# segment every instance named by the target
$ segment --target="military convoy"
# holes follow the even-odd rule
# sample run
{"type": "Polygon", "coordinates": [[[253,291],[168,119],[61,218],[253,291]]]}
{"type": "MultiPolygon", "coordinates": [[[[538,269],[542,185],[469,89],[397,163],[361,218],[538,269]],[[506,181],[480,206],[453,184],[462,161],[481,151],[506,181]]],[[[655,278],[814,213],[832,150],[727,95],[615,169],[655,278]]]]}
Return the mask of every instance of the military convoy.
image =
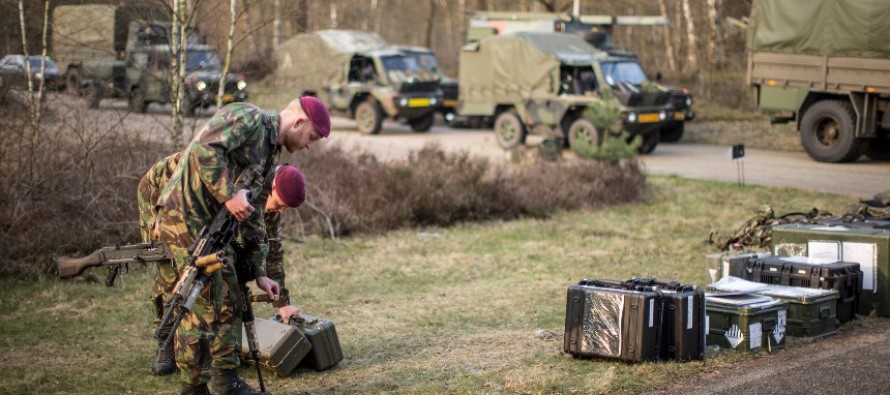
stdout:
{"type": "Polygon", "coordinates": [[[796,121],[804,149],[814,160],[826,162],[842,162],[855,161],[863,154],[875,160],[890,160],[890,46],[885,38],[890,36],[890,26],[882,16],[890,15],[890,3],[865,0],[833,1],[822,0],[786,2],[757,0],[753,2],[749,21],[747,41],[748,56],[747,81],[753,88],[760,108],[790,112],[790,116],[774,118],[774,122],[796,121]]]}
{"type": "MultiPolygon", "coordinates": [[[[171,77],[175,74],[171,67],[173,54],[169,42],[170,16],[165,8],[151,5],[129,4],[123,5],[87,4],[83,5],[63,5],[55,7],[52,14],[53,21],[52,48],[60,70],[65,75],[67,88],[71,94],[85,94],[90,107],[96,108],[104,97],[126,97],[132,110],[144,112],[149,103],[171,103],[171,77]]],[[[222,70],[219,56],[213,48],[205,44],[205,39],[193,29],[187,29],[185,92],[182,111],[186,114],[193,114],[195,109],[215,104],[217,88],[222,70]]],[[[246,82],[238,76],[228,74],[223,102],[243,101],[247,99],[246,82]]]]}
{"type": "Polygon", "coordinates": [[[434,56],[428,58],[423,51],[408,48],[392,46],[375,33],[346,30],[324,30],[298,35],[282,44],[279,50],[279,64],[276,72],[279,82],[303,95],[316,95],[326,104],[331,112],[355,118],[359,132],[376,135],[381,129],[383,120],[387,118],[407,122],[415,132],[426,132],[433,126],[435,113],[442,101],[442,95],[439,85],[440,73],[434,56]]]}

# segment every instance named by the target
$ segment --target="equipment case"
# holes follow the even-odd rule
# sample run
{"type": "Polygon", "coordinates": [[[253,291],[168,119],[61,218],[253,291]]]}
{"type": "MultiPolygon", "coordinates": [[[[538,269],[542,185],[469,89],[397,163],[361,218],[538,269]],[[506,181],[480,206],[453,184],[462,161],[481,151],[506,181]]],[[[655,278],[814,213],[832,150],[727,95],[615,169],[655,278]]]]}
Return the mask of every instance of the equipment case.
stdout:
{"type": "Polygon", "coordinates": [[[343,359],[342,350],[339,341],[334,323],[329,320],[308,315],[301,313],[299,319],[292,319],[291,322],[298,330],[304,334],[312,346],[311,351],[299,366],[306,367],[319,371],[330,369],[343,359]]]}
{"type": "MultiPolygon", "coordinates": [[[[260,365],[272,370],[281,377],[286,377],[293,371],[309,352],[312,346],[305,336],[294,327],[276,321],[259,318],[255,318],[255,324],[257,333],[258,347],[260,355],[260,365]]],[[[242,329],[241,352],[242,360],[251,360],[249,346],[244,328],[242,329]]]]}
{"type": "Polygon", "coordinates": [[[768,252],[742,251],[731,251],[706,255],[709,270],[714,270],[720,275],[714,274],[712,280],[717,281],[718,279],[730,276],[741,278],[747,278],[750,268],[747,267],[747,263],[753,259],[768,257],[772,254],[768,252]]]}
{"type": "Polygon", "coordinates": [[[661,328],[661,301],[658,293],[646,287],[639,291],[584,285],[570,285],[567,292],[564,351],[576,357],[599,357],[612,358],[625,361],[653,361],[659,359],[661,328]]]}
{"type": "MultiPolygon", "coordinates": [[[[707,326],[707,344],[729,349],[756,351],[762,349],[770,351],[783,348],[785,343],[785,327],[787,320],[787,303],[758,295],[760,300],[747,302],[742,299],[736,302],[720,303],[717,299],[740,299],[736,297],[715,296],[709,295],[706,298],[707,326]]],[[[752,297],[752,295],[742,295],[742,297],[752,297]]]]}
{"type": "Polygon", "coordinates": [[[840,225],[836,226],[803,224],[789,224],[772,227],[772,248],[776,255],[798,255],[814,257],[827,257],[839,261],[858,262],[862,271],[862,291],[858,299],[858,313],[865,315],[875,311],[878,316],[890,318],[890,229],[840,225]]]}
{"type": "Polygon", "coordinates": [[[771,297],[788,303],[786,335],[791,337],[810,338],[821,338],[836,334],[838,325],[836,313],[838,294],[836,290],[811,289],[781,286],[757,293],[771,297]]]}

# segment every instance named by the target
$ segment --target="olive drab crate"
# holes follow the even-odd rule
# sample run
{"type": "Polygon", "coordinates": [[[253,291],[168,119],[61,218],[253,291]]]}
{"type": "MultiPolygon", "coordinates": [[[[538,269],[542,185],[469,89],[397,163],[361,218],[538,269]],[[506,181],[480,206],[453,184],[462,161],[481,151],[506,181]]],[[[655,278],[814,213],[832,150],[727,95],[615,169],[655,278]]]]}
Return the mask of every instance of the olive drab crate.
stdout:
{"type": "Polygon", "coordinates": [[[783,348],[786,340],[785,328],[787,324],[787,303],[764,296],[747,294],[730,296],[708,294],[706,298],[707,326],[706,344],[734,350],[747,350],[753,352],[761,350],[772,351],[783,348]]]}
{"type": "MultiPolygon", "coordinates": [[[[289,376],[309,352],[312,346],[307,338],[294,327],[272,320],[255,318],[255,324],[257,333],[258,347],[260,354],[260,365],[272,370],[279,376],[284,377],[289,376]]],[[[251,361],[248,341],[244,329],[242,329],[241,352],[242,360],[251,361]]]]}

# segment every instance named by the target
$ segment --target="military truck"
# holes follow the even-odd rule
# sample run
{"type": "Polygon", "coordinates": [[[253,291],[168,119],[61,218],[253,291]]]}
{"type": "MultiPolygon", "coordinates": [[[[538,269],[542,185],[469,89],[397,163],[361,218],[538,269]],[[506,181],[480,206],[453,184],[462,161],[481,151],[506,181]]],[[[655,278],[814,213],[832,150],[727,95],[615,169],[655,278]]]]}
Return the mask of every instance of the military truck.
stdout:
{"type": "Polygon", "coordinates": [[[414,46],[406,46],[396,45],[394,48],[414,58],[421,67],[438,76],[440,93],[442,98],[437,110],[442,116],[445,122],[449,124],[454,121],[457,115],[456,111],[458,99],[458,80],[444,75],[438,63],[437,58],[433,52],[426,47],[414,46]]]}
{"type": "MultiPolygon", "coordinates": [[[[127,97],[133,110],[144,111],[150,102],[169,103],[172,53],[169,43],[170,16],[165,8],[154,5],[136,4],[113,5],[109,4],[59,5],[53,9],[52,51],[57,58],[60,71],[65,75],[67,88],[71,94],[86,94],[89,106],[95,108],[105,97],[127,97]]],[[[204,44],[206,40],[192,27],[187,32],[186,62],[187,70],[185,96],[182,110],[187,114],[192,114],[196,108],[214,105],[221,68],[218,55],[214,49],[204,44]]],[[[224,102],[247,100],[246,82],[240,77],[228,75],[224,102]]]]}
{"type": "Polygon", "coordinates": [[[606,52],[616,58],[624,58],[623,66],[614,70],[619,71],[627,71],[629,74],[619,73],[613,74],[612,79],[621,80],[626,76],[625,80],[640,89],[644,84],[651,88],[656,88],[669,93],[674,116],[670,121],[665,123],[660,132],[661,142],[677,142],[682,138],[685,128],[685,122],[693,120],[696,114],[692,111],[693,97],[687,89],[664,85],[661,81],[661,72],[655,73],[655,81],[649,81],[635,53],[625,48],[618,47],[613,42],[611,33],[615,25],[640,26],[652,26],[669,24],[667,16],[643,16],[573,15],[562,13],[527,13],[478,11],[473,13],[467,33],[467,41],[474,41],[493,35],[521,32],[552,32],[574,34],[579,36],[591,45],[606,52]]]}
{"type": "Polygon", "coordinates": [[[604,105],[607,100],[619,100],[623,128],[633,136],[640,135],[644,139],[639,152],[651,153],[659,142],[660,131],[673,117],[673,111],[668,102],[670,94],[656,90],[639,89],[614,77],[624,70],[626,60],[596,49],[577,36],[569,34],[520,32],[514,34],[490,36],[463,46],[460,59],[459,100],[458,112],[463,116],[476,117],[493,117],[497,143],[504,149],[510,149],[524,142],[528,133],[537,133],[552,137],[563,138],[570,147],[581,141],[594,146],[600,145],[606,132],[581,115],[587,107],[604,105]]]}
{"type": "Polygon", "coordinates": [[[761,108],[783,111],[788,115],[774,118],[773,123],[796,121],[804,150],[815,160],[825,162],[847,162],[856,160],[863,154],[875,160],[890,160],[890,40],[890,24],[886,23],[890,10],[890,3],[868,0],[847,0],[771,1],[755,0],[752,5],[747,35],[747,81],[753,87],[757,102],[761,108]]]}
{"type": "Polygon", "coordinates": [[[407,122],[415,132],[426,132],[432,127],[436,110],[442,100],[438,74],[420,64],[417,58],[392,46],[376,33],[347,30],[323,30],[295,36],[280,46],[278,66],[276,71],[281,89],[293,89],[304,95],[316,95],[326,104],[331,112],[355,119],[360,133],[378,134],[385,118],[407,122]]]}

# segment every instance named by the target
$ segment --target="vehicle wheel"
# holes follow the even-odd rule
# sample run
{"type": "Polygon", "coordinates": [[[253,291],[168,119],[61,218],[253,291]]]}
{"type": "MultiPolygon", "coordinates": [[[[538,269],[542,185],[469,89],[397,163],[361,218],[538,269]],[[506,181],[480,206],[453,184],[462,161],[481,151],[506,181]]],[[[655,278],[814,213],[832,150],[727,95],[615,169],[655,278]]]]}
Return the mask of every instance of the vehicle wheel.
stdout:
{"type": "Polygon", "coordinates": [[[364,134],[378,134],[382,125],[382,111],[377,103],[372,100],[368,100],[359,104],[355,111],[355,119],[359,131],[364,134]]]}
{"type": "Polygon", "coordinates": [[[683,136],[685,128],[685,122],[680,122],[671,127],[663,129],[661,132],[661,142],[673,143],[680,141],[683,136]]]}
{"type": "Polygon", "coordinates": [[[102,92],[100,87],[93,83],[87,89],[86,93],[86,97],[88,108],[94,109],[98,108],[102,98],[102,92]]]}
{"type": "Polygon", "coordinates": [[[643,143],[639,146],[638,151],[641,154],[649,154],[653,152],[658,144],[661,138],[661,134],[659,129],[655,129],[654,131],[643,137],[643,143]]]}
{"type": "Polygon", "coordinates": [[[433,125],[435,117],[435,112],[431,112],[421,117],[409,120],[409,124],[414,132],[426,132],[430,130],[433,125]]]}
{"type": "Polygon", "coordinates": [[[146,113],[148,105],[145,100],[145,95],[143,91],[137,87],[137,88],[132,91],[129,96],[128,105],[130,111],[141,113],[146,113]]]}
{"type": "Polygon", "coordinates": [[[802,145],[812,159],[823,162],[847,162],[856,160],[861,154],[866,142],[854,137],[855,114],[849,102],[837,100],[825,100],[816,103],[806,110],[802,117],[800,127],[802,145]]]}
{"type": "Polygon", "coordinates": [[[524,125],[515,111],[510,110],[502,113],[497,117],[494,126],[494,130],[497,142],[500,147],[506,150],[512,149],[521,144],[525,143],[527,131],[524,125]]]}
{"type": "Polygon", "coordinates": [[[81,79],[79,70],[75,68],[68,70],[66,77],[66,89],[68,94],[75,95],[80,95],[80,89],[81,79]]]}
{"type": "Polygon", "coordinates": [[[577,148],[579,144],[588,146],[592,148],[596,148],[602,145],[603,139],[603,131],[597,129],[590,120],[584,118],[580,118],[573,121],[569,127],[568,132],[568,144],[570,148],[577,148]]]}
{"type": "Polygon", "coordinates": [[[879,134],[878,138],[871,139],[868,146],[864,152],[867,157],[873,160],[880,161],[886,161],[890,160],[890,134],[884,132],[883,136],[879,134]]]}

